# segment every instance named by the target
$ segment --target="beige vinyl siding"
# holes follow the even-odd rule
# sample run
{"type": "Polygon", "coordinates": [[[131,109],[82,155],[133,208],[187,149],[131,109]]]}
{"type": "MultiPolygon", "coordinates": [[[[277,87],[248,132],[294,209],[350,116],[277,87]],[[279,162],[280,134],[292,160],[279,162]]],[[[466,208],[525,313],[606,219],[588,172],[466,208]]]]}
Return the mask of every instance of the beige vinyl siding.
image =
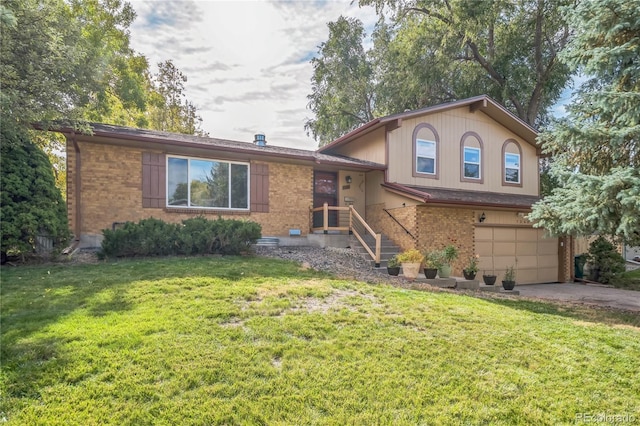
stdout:
{"type": "Polygon", "coordinates": [[[385,145],[385,128],[381,126],[381,128],[366,134],[358,139],[336,149],[332,152],[349,157],[381,164],[385,164],[386,160],[385,145]]]}
{"type": "Polygon", "coordinates": [[[338,206],[345,207],[352,205],[360,215],[364,215],[365,211],[366,194],[365,191],[367,183],[366,180],[365,173],[360,171],[349,171],[341,170],[338,175],[338,206]],[[351,184],[346,183],[346,177],[351,176],[351,184]]]}
{"type": "Polygon", "coordinates": [[[538,159],[535,148],[480,111],[470,112],[467,106],[456,109],[427,115],[402,121],[402,126],[389,133],[388,181],[407,185],[426,186],[504,193],[516,193],[526,195],[538,195],[538,159]],[[413,132],[420,123],[428,123],[436,129],[440,142],[438,164],[439,168],[438,179],[412,175],[415,167],[413,132]],[[476,132],[483,142],[483,182],[461,182],[462,159],[460,140],[466,132],[476,132]],[[509,139],[517,141],[522,149],[521,170],[523,187],[503,186],[503,166],[502,149],[504,142],[509,139]]]}

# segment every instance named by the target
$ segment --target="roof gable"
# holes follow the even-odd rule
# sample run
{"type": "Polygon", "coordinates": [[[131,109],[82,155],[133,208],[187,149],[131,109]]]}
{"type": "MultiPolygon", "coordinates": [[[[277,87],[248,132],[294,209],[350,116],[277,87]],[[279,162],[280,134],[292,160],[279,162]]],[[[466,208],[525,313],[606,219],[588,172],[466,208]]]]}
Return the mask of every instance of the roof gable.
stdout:
{"type": "Polygon", "coordinates": [[[464,107],[468,107],[471,112],[481,111],[501,125],[510,130],[524,141],[537,148],[538,148],[536,141],[537,135],[537,131],[532,127],[491,98],[486,95],[479,96],[409,111],[375,119],[352,131],[339,138],[327,145],[318,149],[318,152],[324,152],[329,153],[334,149],[346,144],[372,131],[384,126],[391,129],[401,126],[403,120],[464,107]]]}

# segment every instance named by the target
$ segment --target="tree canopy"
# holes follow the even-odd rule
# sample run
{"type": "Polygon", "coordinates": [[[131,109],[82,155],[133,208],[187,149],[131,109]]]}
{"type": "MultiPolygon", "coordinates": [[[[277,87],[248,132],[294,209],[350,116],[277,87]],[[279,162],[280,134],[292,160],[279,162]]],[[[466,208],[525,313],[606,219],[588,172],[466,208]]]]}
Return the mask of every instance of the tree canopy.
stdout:
{"type": "Polygon", "coordinates": [[[535,127],[547,119],[547,110],[558,98],[570,76],[570,67],[558,60],[558,54],[564,50],[572,34],[561,9],[570,0],[525,0],[518,2],[507,0],[484,1],[446,0],[360,0],[360,5],[374,5],[381,17],[372,35],[373,45],[367,51],[362,23],[354,19],[341,18],[330,25],[329,39],[319,47],[319,57],[312,60],[314,67],[309,106],[316,116],[307,122],[307,128],[321,144],[351,130],[361,124],[363,119],[386,115],[481,94],[488,94],[513,112],[524,121],[535,127]]]}
{"type": "Polygon", "coordinates": [[[562,57],[567,64],[580,70],[587,79],[577,92],[568,108],[568,115],[554,122],[551,127],[540,135],[544,151],[555,158],[550,170],[559,186],[551,194],[535,205],[530,219],[555,234],[586,235],[594,233],[612,236],[631,244],[640,245],[640,39],[640,10],[635,3],[622,0],[596,0],[581,3],[573,10],[566,9],[577,34],[562,57]]]}
{"type": "MultiPolygon", "coordinates": [[[[1,0],[0,17],[2,25],[0,73],[0,119],[5,129],[12,129],[17,134],[36,123],[45,128],[64,125],[89,130],[83,123],[91,121],[187,133],[202,133],[200,126],[201,120],[194,105],[185,98],[184,87],[186,77],[169,61],[162,62],[156,75],[151,75],[147,59],[130,48],[128,28],[136,17],[130,4],[122,0],[1,0]],[[170,112],[166,114],[158,112],[165,109],[170,112]]],[[[22,138],[11,138],[16,142],[22,138]]]]}

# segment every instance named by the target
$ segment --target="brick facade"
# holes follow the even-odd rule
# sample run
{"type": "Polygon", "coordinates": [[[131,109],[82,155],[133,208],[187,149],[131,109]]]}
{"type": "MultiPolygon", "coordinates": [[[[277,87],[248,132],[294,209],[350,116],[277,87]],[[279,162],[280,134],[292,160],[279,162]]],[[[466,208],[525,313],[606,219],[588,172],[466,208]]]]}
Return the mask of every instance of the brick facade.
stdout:
{"type": "Polygon", "coordinates": [[[432,250],[439,250],[450,244],[456,245],[459,253],[457,259],[452,265],[452,275],[462,275],[462,271],[469,257],[475,254],[474,239],[474,210],[460,208],[444,207],[418,206],[417,211],[417,222],[419,230],[418,247],[421,251],[432,250]]]}
{"type": "MultiPolygon", "coordinates": [[[[154,217],[169,222],[178,222],[184,219],[204,214],[213,218],[221,217],[251,220],[261,224],[263,235],[274,236],[285,236],[291,228],[300,229],[305,236],[309,229],[309,210],[312,205],[313,168],[308,166],[270,162],[252,162],[252,164],[269,164],[269,213],[236,212],[202,209],[143,208],[142,198],[142,149],[85,142],[78,142],[81,159],[81,175],[82,179],[80,199],[82,215],[81,235],[91,237],[101,236],[103,229],[110,229],[114,222],[138,221],[144,218],[154,217]]],[[[68,212],[71,229],[76,230],[76,155],[72,141],[68,143],[67,158],[68,212]]]]}
{"type": "Polygon", "coordinates": [[[367,222],[377,231],[386,235],[404,250],[412,248],[417,248],[422,251],[431,250],[439,250],[450,244],[454,244],[459,250],[459,256],[452,266],[455,275],[461,275],[468,257],[475,254],[474,241],[474,211],[469,209],[422,206],[409,206],[389,209],[389,213],[411,233],[410,235],[384,211],[386,204],[367,205],[367,222]]]}
{"type": "Polygon", "coordinates": [[[385,204],[370,205],[366,207],[366,221],[375,231],[384,234],[403,250],[415,248],[417,239],[418,232],[416,220],[416,206],[411,206],[389,209],[389,213],[398,221],[393,220],[384,210],[385,204]],[[402,227],[403,225],[411,234],[407,233],[402,227]]]}

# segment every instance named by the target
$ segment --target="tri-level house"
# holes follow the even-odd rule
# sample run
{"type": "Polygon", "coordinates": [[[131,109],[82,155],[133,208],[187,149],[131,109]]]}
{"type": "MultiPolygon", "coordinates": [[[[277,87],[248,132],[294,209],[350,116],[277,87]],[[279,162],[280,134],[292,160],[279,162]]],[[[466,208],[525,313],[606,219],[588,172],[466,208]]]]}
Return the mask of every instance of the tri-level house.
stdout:
{"type": "MultiPolygon", "coordinates": [[[[376,119],[315,151],[278,147],[267,142],[263,135],[256,135],[253,143],[175,134],[94,123],[91,136],[67,130],[67,195],[70,224],[78,245],[99,246],[103,229],[110,229],[120,223],[153,217],[175,222],[197,215],[253,220],[261,224],[264,236],[278,237],[289,243],[314,243],[341,233],[386,235],[402,248],[439,249],[453,242],[461,251],[453,271],[462,269],[465,257],[480,254],[480,271],[499,275],[510,265],[516,266],[518,283],[567,281],[569,277],[568,251],[562,239],[546,238],[542,229],[534,229],[526,218],[532,204],[539,199],[539,149],[536,144],[536,131],[486,95],[376,119]]],[[[373,259],[379,254],[374,244],[370,248],[373,259]]]]}

